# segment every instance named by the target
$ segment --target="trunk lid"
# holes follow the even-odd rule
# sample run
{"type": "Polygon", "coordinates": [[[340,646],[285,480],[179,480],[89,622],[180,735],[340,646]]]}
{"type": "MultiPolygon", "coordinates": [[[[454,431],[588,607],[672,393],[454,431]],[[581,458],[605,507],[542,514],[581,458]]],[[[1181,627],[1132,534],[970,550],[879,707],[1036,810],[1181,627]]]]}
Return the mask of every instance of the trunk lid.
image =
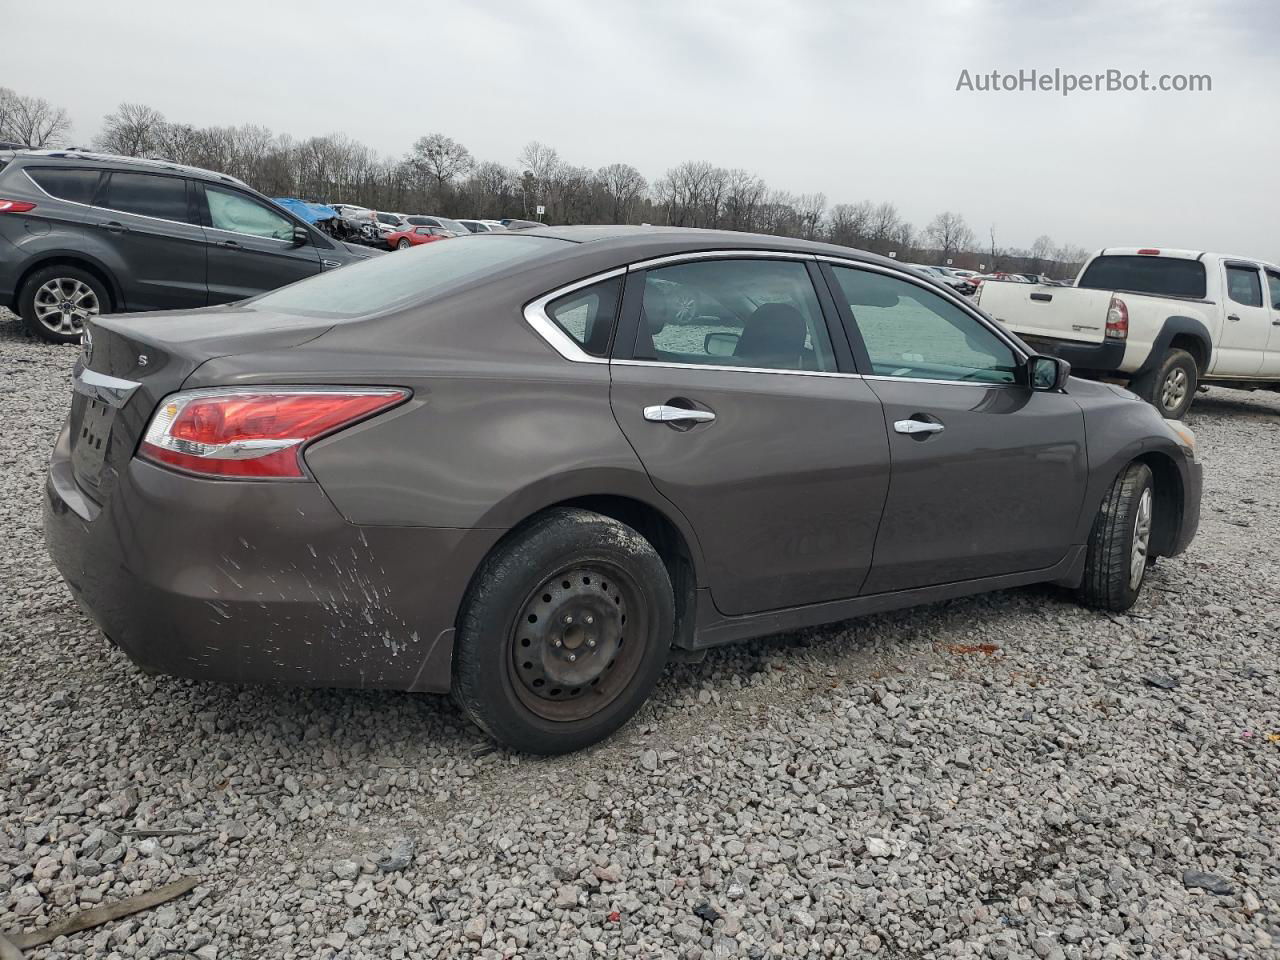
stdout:
{"type": "Polygon", "coordinates": [[[1007,282],[986,281],[982,285],[978,302],[981,308],[1018,335],[1100,344],[1104,341],[1107,315],[1112,295],[1111,291],[1073,287],[1058,287],[1007,282]]]}
{"type": "Polygon", "coordinates": [[[332,320],[270,314],[243,305],[202,310],[98,317],[86,325],[85,341],[75,367],[69,425],[69,439],[74,476],[84,492],[100,503],[109,498],[118,474],[129,461],[157,405],[164,397],[180,389],[193,372],[208,360],[242,353],[296,346],[318,337],[332,326],[332,320]]]}

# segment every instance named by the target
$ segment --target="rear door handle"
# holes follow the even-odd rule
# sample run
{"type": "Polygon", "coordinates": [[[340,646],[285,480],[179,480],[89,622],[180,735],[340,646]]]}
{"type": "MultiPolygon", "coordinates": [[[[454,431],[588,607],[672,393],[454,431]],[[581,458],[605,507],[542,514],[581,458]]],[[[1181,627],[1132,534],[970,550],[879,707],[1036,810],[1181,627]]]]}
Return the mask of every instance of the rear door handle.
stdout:
{"type": "Polygon", "coordinates": [[[662,423],[687,422],[710,422],[716,420],[714,412],[667,405],[650,405],[643,408],[643,416],[646,421],[662,423]]]}
{"type": "Polygon", "coordinates": [[[123,224],[117,221],[111,221],[100,224],[102,228],[114,234],[119,234],[128,232],[128,228],[123,224]]]}
{"type": "Polygon", "coordinates": [[[896,432],[909,435],[920,434],[932,434],[941,432],[946,428],[940,423],[911,419],[896,421],[893,426],[896,432]]]}

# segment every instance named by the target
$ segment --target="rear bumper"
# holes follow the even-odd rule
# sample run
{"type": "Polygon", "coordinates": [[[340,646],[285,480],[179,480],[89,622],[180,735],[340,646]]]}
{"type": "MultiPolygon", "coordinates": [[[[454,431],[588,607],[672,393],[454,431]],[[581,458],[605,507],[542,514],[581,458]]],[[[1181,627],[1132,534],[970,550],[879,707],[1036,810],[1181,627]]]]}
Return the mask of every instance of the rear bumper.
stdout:
{"type": "Polygon", "coordinates": [[[1018,334],[1026,344],[1039,352],[1057,357],[1068,362],[1075,372],[1113,373],[1120,370],[1124,360],[1126,344],[1123,340],[1107,340],[1097,344],[1018,334]]]}
{"type": "Polygon", "coordinates": [[[49,552],[80,605],[135,662],[163,673],[203,680],[445,692],[449,689],[454,620],[471,574],[502,531],[354,526],[340,516],[317,484],[309,482],[227,482],[191,478],[136,460],[130,461],[107,503],[99,506],[86,497],[73,479],[65,429],[55,448],[46,485],[44,528],[49,552]]]}

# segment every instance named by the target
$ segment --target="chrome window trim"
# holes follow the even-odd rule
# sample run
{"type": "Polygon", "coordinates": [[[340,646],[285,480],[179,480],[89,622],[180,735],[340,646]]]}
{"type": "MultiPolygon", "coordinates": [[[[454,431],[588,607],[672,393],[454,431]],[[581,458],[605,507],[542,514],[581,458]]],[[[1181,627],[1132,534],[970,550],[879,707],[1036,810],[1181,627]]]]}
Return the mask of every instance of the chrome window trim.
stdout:
{"type": "MultiPolygon", "coordinates": [[[[957,307],[991,332],[1024,362],[1029,359],[1029,355],[1004,331],[990,322],[970,303],[965,302],[961,296],[948,289],[939,289],[900,269],[890,268],[877,264],[829,255],[818,255],[817,260],[839,266],[868,270],[890,276],[912,284],[938,296],[957,307]]],[[[942,382],[963,383],[967,385],[970,381],[940,381],[942,382]]]]}
{"type": "Polygon", "coordinates": [[[523,312],[525,320],[535,332],[563,357],[573,362],[583,363],[606,364],[610,362],[608,357],[597,357],[588,353],[555,323],[545,311],[549,303],[573,292],[600,282],[625,275],[628,269],[624,265],[560,287],[535,299],[525,306],[523,312]]]}
{"type": "Polygon", "coordinates": [[[758,374],[787,375],[831,378],[864,379],[863,375],[857,373],[834,371],[816,371],[781,368],[767,368],[706,364],[693,364],[653,360],[615,359],[611,363],[622,366],[636,366],[703,371],[713,371],[758,374]]]}
{"type": "MultiPolygon", "coordinates": [[[[25,166],[20,169],[22,173],[40,194],[52,200],[92,209],[107,209],[105,208],[95,208],[94,205],[55,196],[43,188],[30,173],[32,166],[25,166]]],[[[91,168],[71,167],[72,170],[90,169],[91,168]]],[[[97,174],[102,174],[104,170],[90,170],[97,174]]],[[[34,169],[50,169],[52,168],[35,166],[34,169]]]]}
{"type": "Polygon", "coordinates": [[[782,259],[787,260],[813,261],[817,259],[815,254],[790,251],[779,251],[752,249],[733,250],[717,249],[715,250],[691,251],[654,258],[633,263],[627,266],[627,272],[694,260],[728,258],[782,259]]]}
{"type": "Polygon", "coordinates": [[[1015,387],[1027,389],[1024,385],[1013,382],[995,382],[964,380],[953,380],[899,376],[868,374],[863,376],[864,380],[910,383],[922,383],[934,385],[938,385],[991,388],[1006,388],[1015,387]]]}

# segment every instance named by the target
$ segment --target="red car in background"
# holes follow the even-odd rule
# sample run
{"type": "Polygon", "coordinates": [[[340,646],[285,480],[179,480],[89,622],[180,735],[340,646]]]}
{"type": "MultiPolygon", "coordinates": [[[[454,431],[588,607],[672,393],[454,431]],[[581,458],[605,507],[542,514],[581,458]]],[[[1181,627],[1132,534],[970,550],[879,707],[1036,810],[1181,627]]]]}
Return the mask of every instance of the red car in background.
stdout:
{"type": "Polygon", "coordinates": [[[431,226],[415,226],[407,229],[392,233],[386,236],[386,242],[391,249],[406,249],[412,246],[449,238],[453,234],[443,228],[431,226]]]}

